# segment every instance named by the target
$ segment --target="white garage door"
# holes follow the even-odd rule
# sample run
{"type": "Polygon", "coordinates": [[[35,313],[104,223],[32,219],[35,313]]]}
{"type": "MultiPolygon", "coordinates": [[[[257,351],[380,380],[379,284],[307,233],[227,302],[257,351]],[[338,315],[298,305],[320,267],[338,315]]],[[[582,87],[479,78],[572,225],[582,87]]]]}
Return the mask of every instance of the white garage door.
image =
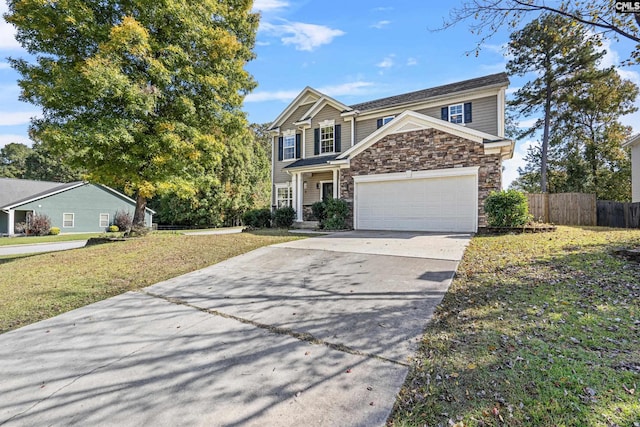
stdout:
{"type": "Polygon", "coordinates": [[[475,232],[477,228],[477,169],[473,168],[472,174],[454,175],[423,177],[434,173],[416,173],[411,178],[405,178],[398,174],[388,174],[393,179],[385,180],[385,175],[379,175],[363,177],[356,177],[355,190],[355,228],[363,230],[445,231],[450,232],[475,232]]]}

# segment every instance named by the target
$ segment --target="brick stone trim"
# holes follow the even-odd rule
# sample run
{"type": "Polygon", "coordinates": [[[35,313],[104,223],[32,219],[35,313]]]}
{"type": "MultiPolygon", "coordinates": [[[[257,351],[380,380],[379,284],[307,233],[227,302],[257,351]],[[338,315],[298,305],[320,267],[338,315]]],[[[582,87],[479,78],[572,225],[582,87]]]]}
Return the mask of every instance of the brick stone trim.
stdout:
{"type": "Polygon", "coordinates": [[[433,129],[428,129],[388,135],[350,160],[350,168],[340,170],[340,195],[348,204],[350,209],[349,224],[353,228],[354,176],[403,172],[408,171],[433,170],[446,168],[479,166],[478,177],[478,222],[480,227],[486,226],[486,216],[484,210],[484,201],[491,191],[501,190],[501,159],[499,154],[485,155],[483,144],[433,129]]]}

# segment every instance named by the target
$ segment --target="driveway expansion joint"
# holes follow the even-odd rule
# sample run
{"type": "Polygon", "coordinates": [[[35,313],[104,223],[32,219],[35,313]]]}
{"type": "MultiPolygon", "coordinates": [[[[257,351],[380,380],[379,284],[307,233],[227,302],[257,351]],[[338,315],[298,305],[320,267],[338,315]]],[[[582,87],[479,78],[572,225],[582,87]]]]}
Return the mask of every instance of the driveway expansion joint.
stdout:
{"type": "Polygon", "coordinates": [[[324,346],[334,350],[371,359],[374,359],[405,367],[410,367],[409,363],[402,362],[374,354],[360,351],[347,346],[343,344],[333,343],[314,337],[312,334],[294,331],[294,330],[261,323],[219,311],[198,306],[177,298],[168,297],[144,290],[137,291],[151,297],[161,299],[172,304],[188,307],[208,314],[225,318],[237,321],[241,323],[251,325],[270,332],[277,335],[283,335],[291,337],[301,341],[324,346]]]}

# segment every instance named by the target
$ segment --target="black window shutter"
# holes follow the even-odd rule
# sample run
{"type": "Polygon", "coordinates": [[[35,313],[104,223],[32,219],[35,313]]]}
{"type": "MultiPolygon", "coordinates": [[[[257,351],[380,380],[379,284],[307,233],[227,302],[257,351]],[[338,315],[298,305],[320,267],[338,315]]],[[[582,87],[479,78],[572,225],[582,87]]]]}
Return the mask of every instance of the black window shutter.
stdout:
{"type": "Polygon", "coordinates": [[[335,141],[335,152],[341,152],[341,125],[335,125],[334,133],[335,141]]]}
{"type": "Polygon", "coordinates": [[[320,152],[320,130],[321,129],[317,128],[315,129],[314,130],[314,155],[318,155],[320,152]]]}
{"type": "Polygon", "coordinates": [[[378,129],[383,126],[383,119],[377,119],[377,127],[378,129]]]}
{"type": "Polygon", "coordinates": [[[470,102],[464,104],[464,122],[467,123],[471,123],[472,121],[472,103],[470,102]]]}
{"type": "Polygon", "coordinates": [[[442,107],[441,110],[441,119],[447,121],[449,120],[448,115],[448,107],[442,107]]]}
{"type": "Polygon", "coordinates": [[[281,161],[283,160],[283,137],[279,137],[278,140],[278,160],[281,161]]]}
{"type": "Polygon", "coordinates": [[[297,158],[301,158],[301,134],[296,134],[295,137],[295,157],[297,158]]]}

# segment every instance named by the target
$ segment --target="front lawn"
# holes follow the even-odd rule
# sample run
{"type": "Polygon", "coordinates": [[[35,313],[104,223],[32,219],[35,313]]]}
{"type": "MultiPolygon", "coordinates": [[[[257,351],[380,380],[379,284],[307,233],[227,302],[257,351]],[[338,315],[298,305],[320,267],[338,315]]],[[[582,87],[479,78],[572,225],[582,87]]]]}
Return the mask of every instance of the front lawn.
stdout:
{"type": "Polygon", "coordinates": [[[102,235],[105,233],[82,233],[80,234],[63,234],[57,235],[35,236],[5,237],[0,237],[0,246],[19,245],[24,245],[42,243],[51,243],[81,240],[86,240],[93,237],[97,237],[102,235]]]}
{"type": "Polygon", "coordinates": [[[26,325],[124,292],[141,288],[157,282],[205,267],[263,246],[303,238],[289,234],[285,231],[271,231],[267,234],[245,233],[219,235],[187,236],[175,234],[153,234],[146,237],[60,252],[0,258],[0,333],[26,325]]]}
{"type": "Polygon", "coordinates": [[[640,426],[640,276],[640,265],[612,254],[617,247],[640,246],[640,230],[559,227],[555,233],[496,236],[477,236],[472,240],[450,289],[425,332],[421,349],[402,390],[388,424],[392,426],[626,426],[640,426]]]}

